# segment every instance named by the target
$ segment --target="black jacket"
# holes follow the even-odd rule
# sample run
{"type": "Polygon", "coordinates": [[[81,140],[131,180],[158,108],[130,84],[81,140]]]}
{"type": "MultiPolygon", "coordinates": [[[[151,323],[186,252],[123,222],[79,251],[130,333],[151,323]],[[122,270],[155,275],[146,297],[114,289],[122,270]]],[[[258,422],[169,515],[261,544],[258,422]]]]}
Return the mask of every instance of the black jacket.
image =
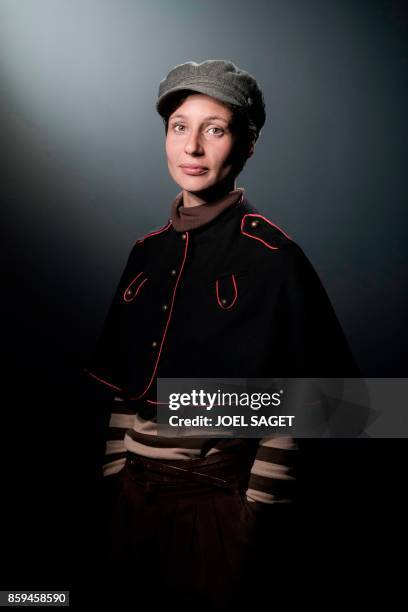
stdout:
{"type": "Polygon", "coordinates": [[[301,248],[284,232],[250,205],[245,195],[240,202],[225,210],[208,224],[188,232],[176,232],[170,221],[163,227],[137,240],[130,253],[94,352],[85,369],[91,376],[127,399],[155,399],[155,377],[196,378],[339,377],[352,377],[360,374],[327,294],[311,264],[301,248]]]}

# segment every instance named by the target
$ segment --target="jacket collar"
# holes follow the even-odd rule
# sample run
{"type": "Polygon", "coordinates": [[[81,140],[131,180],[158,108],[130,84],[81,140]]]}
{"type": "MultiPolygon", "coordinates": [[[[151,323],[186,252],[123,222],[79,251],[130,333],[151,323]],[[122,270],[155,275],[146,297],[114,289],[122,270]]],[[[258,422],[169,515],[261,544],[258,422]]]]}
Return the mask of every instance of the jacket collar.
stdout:
{"type": "Polygon", "coordinates": [[[205,203],[194,207],[187,207],[183,206],[183,196],[182,191],[177,195],[171,206],[171,218],[174,230],[177,232],[183,232],[197,229],[206,225],[221,214],[225,210],[230,207],[236,205],[243,199],[245,189],[238,188],[225,195],[217,201],[205,203]]]}
{"type": "Polygon", "coordinates": [[[248,213],[258,213],[258,210],[250,204],[245,194],[244,194],[233,204],[223,210],[215,217],[204,225],[195,229],[190,232],[190,238],[196,245],[217,241],[227,241],[234,236],[240,234],[241,221],[244,215],[248,213]]]}

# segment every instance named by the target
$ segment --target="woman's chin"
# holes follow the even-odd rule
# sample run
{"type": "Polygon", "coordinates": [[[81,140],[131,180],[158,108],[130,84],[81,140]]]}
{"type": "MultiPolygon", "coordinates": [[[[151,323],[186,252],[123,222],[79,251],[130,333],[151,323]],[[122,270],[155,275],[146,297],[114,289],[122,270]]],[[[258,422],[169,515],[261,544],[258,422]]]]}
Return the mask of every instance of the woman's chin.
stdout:
{"type": "Polygon", "coordinates": [[[184,190],[191,192],[198,192],[209,188],[213,186],[213,182],[206,177],[200,176],[193,176],[186,178],[184,177],[177,181],[180,187],[184,190]]]}

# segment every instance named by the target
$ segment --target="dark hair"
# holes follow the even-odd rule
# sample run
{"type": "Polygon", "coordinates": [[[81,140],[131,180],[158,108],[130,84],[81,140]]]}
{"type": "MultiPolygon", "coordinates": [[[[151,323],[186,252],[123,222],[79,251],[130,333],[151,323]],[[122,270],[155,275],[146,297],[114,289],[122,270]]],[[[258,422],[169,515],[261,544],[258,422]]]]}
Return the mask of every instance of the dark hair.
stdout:
{"type": "MultiPolygon", "coordinates": [[[[251,147],[257,141],[259,134],[256,126],[253,121],[249,118],[244,108],[229,103],[221,102],[232,111],[232,118],[229,126],[232,133],[236,135],[236,142],[233,153],[233,166],[237,176],[243,169],[249,156],[249,151],[251,147]]],[[[172,114],[184,101],[190,94],[199,93],[192,90],[182,90],[171,96],[166,106],[165,113],[163,117],[163,121],[165,125],[165,132],[167,136],[169,119],[172,114]]]]}

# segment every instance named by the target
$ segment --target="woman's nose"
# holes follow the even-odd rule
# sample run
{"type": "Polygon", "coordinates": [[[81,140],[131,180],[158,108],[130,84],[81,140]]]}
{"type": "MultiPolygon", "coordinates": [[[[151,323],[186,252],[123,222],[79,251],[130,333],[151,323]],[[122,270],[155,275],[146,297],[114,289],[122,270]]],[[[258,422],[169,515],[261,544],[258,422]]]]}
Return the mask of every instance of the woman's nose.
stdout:
{"type": "Polygon", "coordinates": [[[192,131],[186,142],[185,147],[185,151],[190,154],[202,152],[202,145],[201,145],[199,132],[196,132],[192,131]]]}

